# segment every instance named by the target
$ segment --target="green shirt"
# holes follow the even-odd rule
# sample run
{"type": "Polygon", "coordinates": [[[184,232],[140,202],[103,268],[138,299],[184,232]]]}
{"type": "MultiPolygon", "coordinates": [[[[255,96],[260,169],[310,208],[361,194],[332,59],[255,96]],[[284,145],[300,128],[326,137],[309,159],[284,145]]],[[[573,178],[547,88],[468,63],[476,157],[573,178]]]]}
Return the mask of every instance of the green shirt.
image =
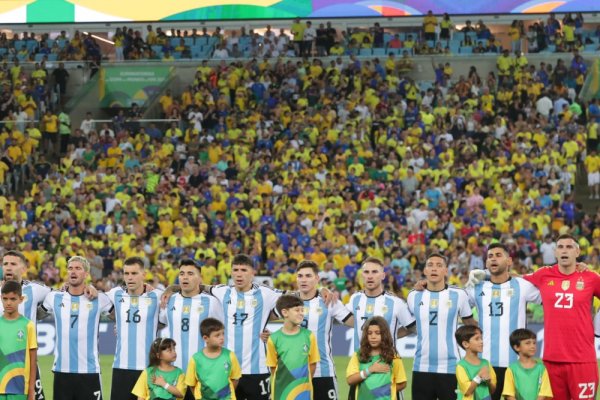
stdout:
{"type": "Polygon", "coordinates": [[[195,387],[195,397],[204,400],[230,400],[234,391],[232,380],[238,380],[241,376],[241,369],[235,353],[225,348],[223,348],[220,354],[214,358],[207,357],[202,350],[194,354],[188,365],[186,379],[187,386],[195,387]]]}
{"type": "Polygon", "coordinates": [[[176,387],[180,390],[185,390],[184,379],[184,375],[182,370],[176,367],[170,371],[163,371],[156,367],[150,367],[143,371],[131,394],[152,400],[156,399],[171,400],[176,400],[176,397],[162,387],[153,383],[153,377],[158,376],[162,376],[169,385],[176,387]]]}
{"type": "Polygon", "coordinates": [[[267,344],[267,366],[276,368],[271,380],[271,399],[276,400],[289,400],[305,398],[312,398],[312,380],[310,373],[309,366],[318,362],[320,358],[314,333],[305,328],[300,328],[298,333],[291,335],[285,334],[282,329],[275,332],[269,337],[267,344]]]}
{"type": "Polygon", "coordinates": [[[59,123],[59,133],[62,134],[71,134],[71,128],[70,126],[71,124],[69,115],[63,112],[61,112],[58,117],[59,123]]]}
{"type": "MultiPolygon", "coordinates": [[[[356,388],[356,398],[362,400],[396,400],[397,396],[397,385],[406,382],[406,376],[401,359],[396,357],[393,360],[389,371],[385,373],[373,373],[368,376],[367,379],[358,384],[356,388]]],[[[349,362],[346,374],[349,377],[367,369],[376,362],[384,363],[381,359],[380,355],[371,356],[367,362],[360,362],[358,352],[354,353],[349,362]]]]}
{"type": "Polygon", "coordinates": [[[546,373],[545,367],[541,361],[537,360],[536,365],[532,368],[524,368],[519,361],[510,364],[509,368],[512,375],[512,381],[514,385],[515,391],[514,397],[518,400],[537,400],[539,396],[546,395],[549,388],[549,380],[545,377],[546,373]],[[540,390],[545,386],[545,393],[541,393],[540,390]]]}
{"type": "Polygon", "coordinates": [[[482,367],[487,366],[490,371],[490,375],[494,374],[491,365],[487,360],[482,359],[480,365],[475,365],[467,362],[464,358],[457,363],[457,370],[456,372],[459,383],[459,390],[457,390],[457,400],[467,399],[480,400],[491,400],[491,396],[488,385],[483,383],[478,385],[473,395],[466,397],[460,389],[461,373],[466,373],[469,383],[478,374],[482,367]]]}
{"type": "Polygon", "coordinates": [[[0,347],[0,394],[12,394],[23,395],[28,394],[30,370],[30,350],[37,349],[37,343],[35,329],[33,323],[28,319],[20,315],[16,320],[8,320],[0,315],[0,330],[1,334],[0,347]]]}

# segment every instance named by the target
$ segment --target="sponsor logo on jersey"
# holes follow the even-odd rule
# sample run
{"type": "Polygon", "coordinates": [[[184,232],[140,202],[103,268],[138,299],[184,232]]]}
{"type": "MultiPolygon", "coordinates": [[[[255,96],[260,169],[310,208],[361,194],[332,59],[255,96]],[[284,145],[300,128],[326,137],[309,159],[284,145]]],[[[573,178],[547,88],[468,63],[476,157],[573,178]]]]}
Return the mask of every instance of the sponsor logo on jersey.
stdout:
{"type": "Polygon", "coordinates": [[[552,280],[548,282],[547,285],[548,286],[553,286],[555,285],[554,280],[552,280]]]}

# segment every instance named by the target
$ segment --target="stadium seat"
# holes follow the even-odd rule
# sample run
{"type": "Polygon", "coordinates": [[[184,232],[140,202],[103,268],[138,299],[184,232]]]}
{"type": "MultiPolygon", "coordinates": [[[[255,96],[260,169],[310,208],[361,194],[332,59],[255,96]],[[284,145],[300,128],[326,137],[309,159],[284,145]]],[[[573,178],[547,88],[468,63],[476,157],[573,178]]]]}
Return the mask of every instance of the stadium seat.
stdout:
{"type": "Polygon", "coordinates": [[[372,54],[372,49],[368,48],[364,48],[359,50],[359,55],[362,56],[371,56],[372,54]]]}
{"type": "Polygon", "coordinates": [[[177,51],[173,52],[172,54],[174,58],[174,59],[178,60],[182,58],[182,53],[177,51]]]}
{"type": "Polygon", "coordinates": [[[152,45],[151,47],[152,51],[153,51],[158,54],[158,53],[162,52],[162,46],[160,45],[152,45]]]}
{"type": "Polygon", "coordinates": [[[378,57],[387,55],[386,54],[386,49],[384,48],[373,48],[373,56],[378,56],[378,57]]]}
{"type": "Polygon", "coordinates": [[[584,47],[584,52],[595,52],[598,47],[598,45],[596,44],[586,44],[584,47]]]}
{"type": "Polygon", "coordinates": [[[462,46],[460,49],[460,54],[466,54],[466,55],[474,53],[473,52],[473,47],[471,46],[462,46]]]}
{"type": "Polygon", "coordinates": [[[449,47],[451,54],[459,54],[460,52],[460,41],[454,41],[454,40],[449,42],[449,47]]]}
{"type": "Polygon", "coordinates": [[[39,54],[35,54],[35,58],[34,58],[36,62],[41,62],[43,59],[45,55],[46,54],[37,53],[39,54]]]}
{"type": "Polygon", "coordinates": [[[54,53],[52,53],[48,55],[48,61],[58,61],[58,55],[54,53]]]}

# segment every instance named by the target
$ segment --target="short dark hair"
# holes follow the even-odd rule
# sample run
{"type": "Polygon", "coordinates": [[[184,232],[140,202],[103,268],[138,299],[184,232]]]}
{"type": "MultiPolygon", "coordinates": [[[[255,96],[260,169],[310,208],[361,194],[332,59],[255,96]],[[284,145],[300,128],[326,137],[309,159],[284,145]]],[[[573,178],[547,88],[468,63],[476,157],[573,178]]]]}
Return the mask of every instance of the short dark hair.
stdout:
{"type": "Polygon", "coordinates": [[[504,251],[507,255],[510,255],[510,253],[506,245],[502,244],[503,243],[495,242],[497,243],[493,243],[488,246],[487,251],[488,251],[499,248],[500,249],[504,251]]]}
{"type": "Polygon", "coordinates": [[[296,269],[296,272],[300,271],[299,270],[307,268],[312,269],[315,274],[318,275],[319,271],[319,269],[317,265],[314,261],[310,260],[302,260],[298,265],[296,269]]]}
{"type": "Polygon", "coordinates": [[[19,251],[13,250],[8,250],[10,251],[6,251],[3,255],[3,257],[9,256],[13,256],[18,258],[23,262],[25,266],[28,266],[28,261],[24,254],[19,251]]]}
{"type": "Polygon", "coordinates": [[[516,347],[520,345],[522,341],[530,339],[537,339],[536,334],[532,331],[528,329],[521,328],[517,329],[511,333],[509,339],[511,347],[514,352],[518,354],[516,347]]]}
{"type": "Polygon", "coordinates": [[[382,267],[384,266],[384,264],[382,260],[376,257],[370,256],[363,260],[362,264],[361,262],[361,267],[365,265],[367,263],[373,263],[378,265],[382,267]]]}
{"type": "Polygon", "coordinates": [[[195,260],[187,258],[180,260],[179,267],[177,268],[180,268],[184,266],[192,266],[196,268],[200,271],[201,271],[201,267],[195,260]]]}
{"type": "Polygon", "coordinates": [[[6,294],[13,293],[17,294],[19,297],[22,296],[22,288],[21,284],[16,281],[12,280],[11,280],[4,282],[4,283],[1,289],[1,293],[2,295],[6,294]]]}
{"type": "Polygon", "coordinates": [[[145,268],[145,264],[142,258],[141,257],[133,256],[134,257],[129,257],[125,259],[124,263],[124,267],[125,265],[129,266],[137,264],[138,265],[143,269],[145,268]]]}
{"type": "Polygon", "coordinates": [[[556,240],[557,243],[560,240],[566,239],[570,239],[574,241],[577,246],[579,247],[579,244],[577,239],[573,235],[569,234],[561,234],[556,240]]]}
{"type": "Polygon", "coordinates": [[[207,336],[207,337],[211,335],[212,333],[220,330],[224,330],[225,328],[223,323],[217,319],[209,317],[203,320],[200,325],[200,332],[202,337],[207,336]]]}
{"type": "Polygon", "coordinates": [[[283,295],[276,301],[276,308],[278,312],[282,315],[282,311],[292,308],[304,305],[303,301],[298,297],[291,295],[283,295]]]}
{"type": "Polygon", "coordinates": [[[472,325],[464,325],[459,327],[455,333],[455,338],[459,346],[464,349],[463,342],[467,342],[474,336],[478,333],[482,333],[482,331],[479,327],[472,325]]]}
{"type": "Polygon", "coordinates": [[[245,254],[238,254],[233,258],[232,263],[232,265],[246,265],[252,268],[254,268],[254,264],[251,257],[249,255],[245,254]]]}
{"type": "Polygon", "coordinates": [[[429,254],[426,260],[426,263],[429,259],[434,258],[439,258],[443,260],[446,267],[448,266],[448,261],[447,257],[440,253],[434,252],[436,253],[433,253],[429,254]]]}

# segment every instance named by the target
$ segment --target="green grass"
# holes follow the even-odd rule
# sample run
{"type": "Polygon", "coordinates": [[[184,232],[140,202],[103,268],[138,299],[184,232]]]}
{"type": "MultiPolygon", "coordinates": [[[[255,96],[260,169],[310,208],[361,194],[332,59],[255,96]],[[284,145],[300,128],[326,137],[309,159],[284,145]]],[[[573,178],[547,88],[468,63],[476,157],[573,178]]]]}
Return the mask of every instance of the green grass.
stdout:
{"type": "MultiPolygon", "coordinates": [[[[53,360],[53,356],[42,356],[38,359],[41,372],[44,391],[47,399],[53,399],[53,376],[51,371],[53,360]]],[[[350,357],[339,356],[334,357],[338,379],[338,386],[339,390],[338,397],[339,400],[346,400],[348,393],[348,386],[345,379],[346,369],[350,357]]],[[[112,367],[113,356],[103,355],[100,358],[102,374],[102,385],[104,398],[109,400],[111,387],[112,367]]],[[[404,393],[404,400],[411,400],[411,385],[412,359],[403,359],[405,369],[407,373],[408,382],[408,386],[404,393]]],[[[600,400],[600,394],[595,398],[600,400]]]]}

